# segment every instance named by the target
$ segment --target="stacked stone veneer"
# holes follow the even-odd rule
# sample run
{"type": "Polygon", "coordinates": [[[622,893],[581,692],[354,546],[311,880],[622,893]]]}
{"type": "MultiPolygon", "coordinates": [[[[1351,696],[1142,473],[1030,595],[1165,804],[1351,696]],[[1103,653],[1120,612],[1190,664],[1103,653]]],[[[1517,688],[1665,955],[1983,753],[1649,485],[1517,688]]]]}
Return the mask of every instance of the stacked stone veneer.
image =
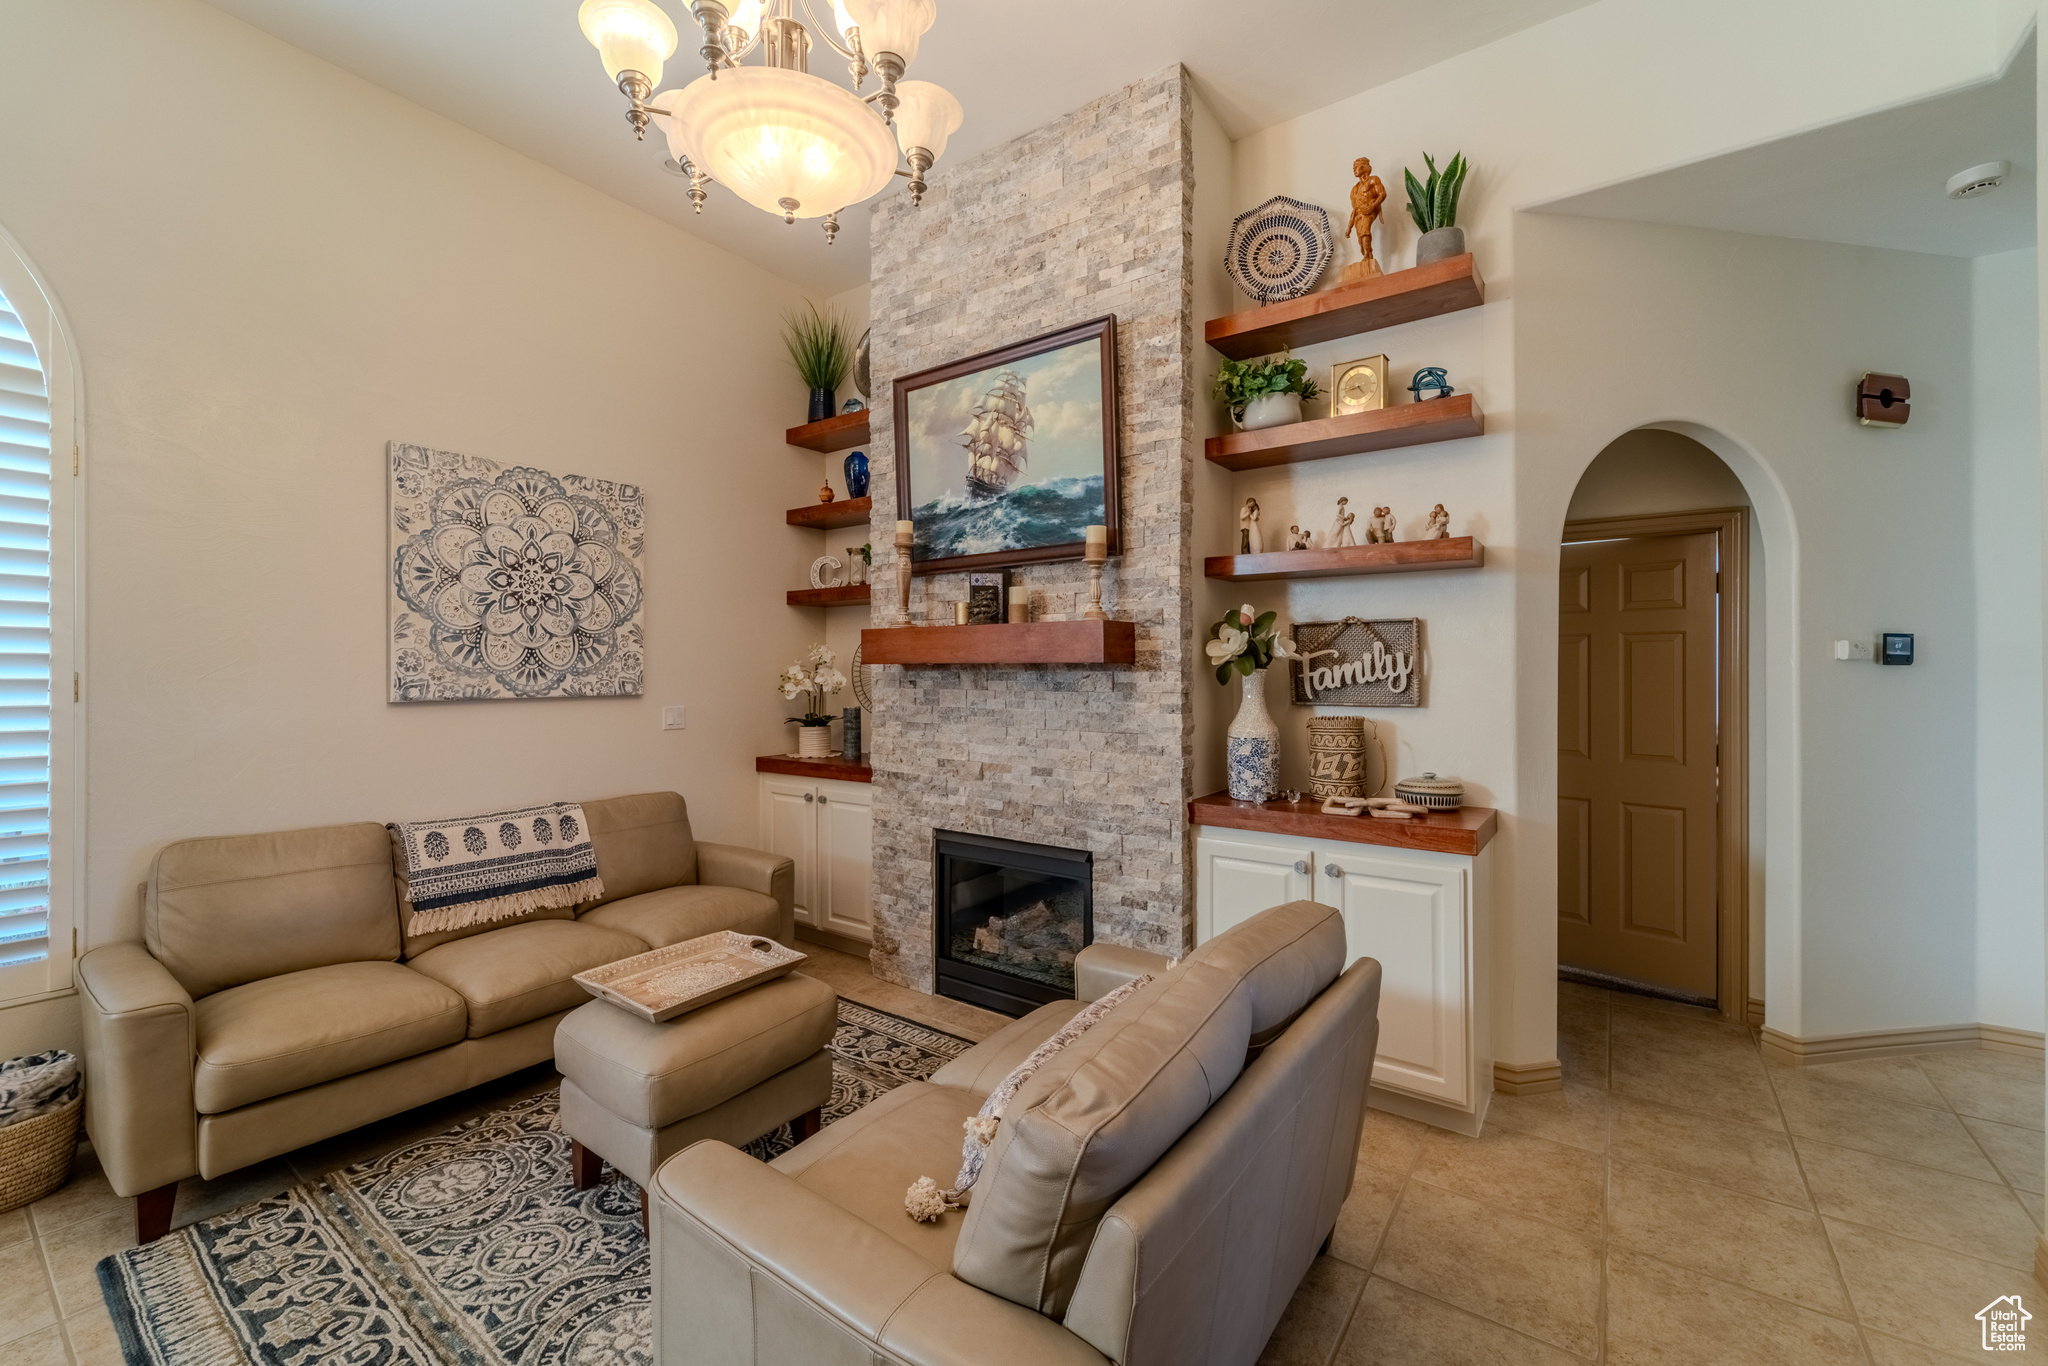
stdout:
{"type": "MultiPolygon", "coordinates": [[[[1179,953],[1187,942],[1191,878],[1184,813],[1190,778],[1192,399],[1192,113],[1186,73],[1177,65],[967,162],[942,167],[919,209],[899,193],[874,210],[871,284],[875,626],[885,625],[893,595],[894,449],[891,379],[1111,314],[1117,316],[1122,550],[1105,573],[1105,608],[1137,624],[1137,667],[876,668],[873,683],[874,969],[879,976],[929,991],[933,982],[932,830],[940,827],[1093,851],[1095,939],[1179,953]]],[[[1028,592],[1034,616],[1078,617],[1086,602],[1087,570],[1076,562],[1017,568],[1012,580],[1028,592]]],[[[964,573],[915,579],[911,615],[919,623],[949,624],[967,589],[964,573]]]]}

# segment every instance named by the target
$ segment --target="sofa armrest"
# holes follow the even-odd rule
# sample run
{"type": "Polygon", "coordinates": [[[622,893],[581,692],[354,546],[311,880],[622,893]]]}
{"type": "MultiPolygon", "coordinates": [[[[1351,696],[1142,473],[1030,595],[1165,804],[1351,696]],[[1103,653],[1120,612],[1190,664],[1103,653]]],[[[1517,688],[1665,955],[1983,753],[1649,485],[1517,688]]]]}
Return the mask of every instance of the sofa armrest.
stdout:
{"type": "Polygon", "coordinates": [[[777,902],[781,912],[781,929],[776,937],[787,945],[794,940],[794,864],[788,857],[739,846],[700,841],[696,845],[698,864],[698,882],[703,885],[738,887],[770,896],[777,902]]]}
{"type": "Polygon", "coordinates": [[[1112,944],[1096,943],[1081,949],[1075,960],[1077,998],[1084,1001],[1094,1001],[1141,975],[1164,973],[1172,960],[1151,952],[1112,944]]]}
{"type": "Polygon", "coordinates": [[[79,997],[83,1016],[86,1125],[97,1155],[116,1194],[132,1197],[198,1173],[194,1095],[195,1026],[193,1000],[174,976],[138,942],[105,945],[87,952],[78,964],[79,997]]]}
{"type": "Polygon", "coordinates": [[[698,1142],[662,1165],[654,1178],[653,1266],[656,1358],[702,1366],[763,1366],[792,1359],[799,1346],[818,1360],[817,1345],[833,1336],[915,1366],[1105,1366],[1106,1359],[1064,1327],[1031,1310],[969,1286],[785,1174],[721,1142],[698,1142]]]}

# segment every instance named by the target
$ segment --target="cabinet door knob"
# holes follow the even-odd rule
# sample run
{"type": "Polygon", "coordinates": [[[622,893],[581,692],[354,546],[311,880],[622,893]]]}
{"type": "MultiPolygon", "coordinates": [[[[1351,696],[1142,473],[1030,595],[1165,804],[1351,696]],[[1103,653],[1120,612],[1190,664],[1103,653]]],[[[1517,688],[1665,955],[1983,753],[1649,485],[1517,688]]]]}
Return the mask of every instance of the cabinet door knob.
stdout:
{"type": "Polygon", "coordinates": [[[1307,875],[1310,871],[1310,867],[1306,860],[1300,860],[1295,863],[1292,870],[1298,875],[1307,875]]]}
{"type": "Polygon", "coordinates": [[[1326,864],[1323,870],[1326,876],[1334,879],[1343,877],[1343,871],[1336,863],[1332,862],[1326,864]]]}
{"type": "Polygon", "coordinates": [[[820,793],[817,799],[820,804],[825,804],[828,800],[827,794],[820,793]]]}
{"type": "Polygon", "coordinates": [[[814,794],[807,792],[804,796],[805,803],[810,803],[814,801],[814,794]]]}

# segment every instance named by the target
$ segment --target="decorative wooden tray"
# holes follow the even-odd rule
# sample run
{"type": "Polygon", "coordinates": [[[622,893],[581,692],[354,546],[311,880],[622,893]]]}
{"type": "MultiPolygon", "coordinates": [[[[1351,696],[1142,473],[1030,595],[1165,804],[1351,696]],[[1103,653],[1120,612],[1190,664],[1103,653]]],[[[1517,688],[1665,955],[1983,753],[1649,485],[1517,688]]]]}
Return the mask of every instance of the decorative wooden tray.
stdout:
{"type": "Polygon", "coordinates": [[[573,979],[596,997],[658,1024],[784,975],[807,960],[807,955],[764,937],[723,930],[575,974],[573,979]]]}

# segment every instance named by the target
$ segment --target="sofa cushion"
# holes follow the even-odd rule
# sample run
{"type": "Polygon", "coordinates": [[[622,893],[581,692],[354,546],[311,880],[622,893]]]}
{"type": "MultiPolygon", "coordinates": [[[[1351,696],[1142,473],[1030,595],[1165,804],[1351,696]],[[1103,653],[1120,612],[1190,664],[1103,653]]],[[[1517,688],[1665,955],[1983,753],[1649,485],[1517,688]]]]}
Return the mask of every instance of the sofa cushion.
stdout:
{"type": "Polygon", "coordinates": [[[1079,1000],[1060,1000],[1043,1005],[1001,1028],[933,1073],[930,1079],[934,1084],[972,1089],[985,1098],[1042,1043],[1051,1037],[1090,1002],[1079,1000]]]}
{"type": "Polygon", "coordinates": [[[684,799],[674,791],[636,795],[582,803],[597,859],[603,894],[585,906],[599,905],[663,888],[697,882],[697,855],[684,799]]]}
{"type": "Polygon", "coordinates": [[[445,986],[394,962],[357,962],[318,967],[274,976],[218,991],[197,1002],[195,1028],[198,1059],[194,1075],[194,1101],[200,1114],[217,1114],[460,1042],[467,1014],[463,999],[445,986]]]}
{"type": "Polygon", "coordinates": [[[1342,916],[1334,906],[1298,900],[1265,910],[1205,942],[1185,957],[1188,964],[1210,963],[1240,977],[1251,998],[1251,1044],[1257,1050],[1271,1041],[1340,975],[1345,966],[1346,940],[1342,916]]]}
{"type": "Polygon", "coordinates": [[[452,989],[468,1006],[468,1037],[483,1037],[591,1000],[589,993],[572,980],[573,974],[645,952],[648,946],[627,933],[575,921],[541,920],[502,926],[432,948],[409,961],[408,967],[452,989]]]}
{"type": "Polygon", "coordinates": [[[396,960],[400,946],[388,838],[382,825],[361,823],[249,835],[183,840],[164,847],[153,860],[145,892],[144,933],[148,949],[195,999],[225,988],[315,967],[352,962],[396,960]]]}
{"type": "Polygon", "coordinates": [[[1144,987],[1040,1069],[1013,1100],[988,1154],[956,1247],[953,1268],[960,1280],[1053,1317],[1063,1314],[1101,1215],[1228,1089],[1244,1065],[1250,1031],[1251,999],[1238,974],[1212,964],[1184,964],[1144,987]]]}
{"type": "Polygon", "coordinates": [[[652,947],[664,947],[725,929],[779,939],[783,913],[776,899],[758,892],[732,887],[691,885],[665,888],[620,900],[603,903],[583,913],[580,922],[634,935],[652,947]]]}
{"type": "Polygon", "coordinates": [[[985,1095],[966,1088],[928,1083],[910,1083],[898,1087],[773,1160],[772,1166],[926,1259],[940,1272],[950,1269],[963,1217],[954,1213],[924,1224],[905,1217],[904,1190],[921,1176],[936,1175],[947,1182],[961,1160],[962,1123],[977,1111],[985,1095]]]}
{"type": "Polygon", "coordinates": [[[556,1029],[556,1066],[596,1103],[620,1118],[643,1129],[658,1129],[709,1109],[826,1049],[836,1029],[837,995],[830,986],[799,973],[792,973],[656,1025],[605,1002],[593,1001],[567,1016],[556,1029]]]}
{"type": "Polygon", "coordinates": [[[409,929],[414,910],[409,893],[409,876],[404,852],[396,829],[387,827],[390,842],[393,881],[405,959],[412,959],[434,947],[515,924],[544,919],[575,919],[575,907],[547,908],[509,917],[462,926],[457,928],[415,935],[409,929]]]}

